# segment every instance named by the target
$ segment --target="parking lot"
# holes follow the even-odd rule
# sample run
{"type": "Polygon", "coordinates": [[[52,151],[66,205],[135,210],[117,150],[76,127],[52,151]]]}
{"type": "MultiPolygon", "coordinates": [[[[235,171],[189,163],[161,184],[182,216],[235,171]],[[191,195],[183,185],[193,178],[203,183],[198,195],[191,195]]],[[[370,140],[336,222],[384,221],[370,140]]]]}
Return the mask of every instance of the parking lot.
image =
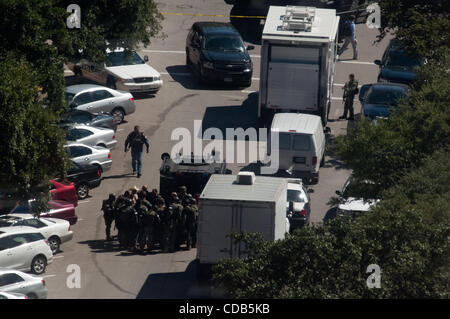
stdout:
{"type": "MultiPolygon", "coordinates": [[[[228,17],[197,16],[193,14],[228,15],[233,7],[225,4],[223,0],[190,0],[189,5],[177,0],[169,0],[159,4],[159,10],[165,14],[163,25],[164,39],[154,39],[150,46],[139,50],[141,56],[148,55],[150,65],[160,72],[164,83],[162,88],[155,96],[141,95],[135,96],[136,112],[125,118],[125,122],[119,126],[116,136],[119,145],[111,153],[113,161],[112,169],[104,174],[101,186],[91,191],[90,197],[80,202],[77,208],[78,223],[71,227],[75,234],[72,241],[62,246],[53,263],[48,267],[44,277],[47,282],[48,298],[183,298],[196,296],[200,293],[196,285],[194,260],[196,256],[196,250],[141,255],[119,250],[115,243],[104,243],[105,237],[103,215],[100,209],[103,200],[111,193],[118,194],[131,187],[147,185],[151,188],[159,187],[159,168],[161,164],[161,153],[169,152],[176,141],[171,140],[171,132],[177,128],[188,128],[195,137],[194,120],[201,120],[204,127],[258,127],[257,108],[259,80],[260,47],[257,34],[259,28],[253,21],[242,19],[238,26],[248,32],[243,32],[244,41],[257,47],[250,52],[254,67],[252,85],[247,88],[228,88],[200,85],[185,65],[185,40],[190,27],[195,21],[229,21],[228,17]],[[126,136],[137,124],[150,140],[150,153],[143,156],[143,176],[139,179],[131,175],[131,158],[129,153],[125,154],[123,147],[126,136]],[[68,288],[66,282],[69,275],[66,268],[72,264],[79,264],[81,272],[81,288],[68,288]],[[180,12],[187,15],[173,15],[180,12]]],[[[385,38],[379,45],[373,45],[378,31],[359,24],[355,35],[358,41],[359,60],[351,60],[351,47],[344,52],[336,67],[334,91],[328,125],[331,130],[331,137],[345,134],[352,122],[337,119],[343,113],[342,88],[350,73],[354,73],[360,85],[376,82],[379,68],[372,61],[380,58],[389,41],[385,38]]],[[[345,167],[335,158],[327,154],[325,165],[320,171],[319,184],[309,186],[315,191],[311,195],[311,222],[320,224],[326,216],[332,213],[327,203],[336,190],[340,189],[350,174],[350,169],[345,167]]],[[[227,165],[234,174],[247,167],[250,162],[227,165]]],[[[355,118],[359,118],[360,104],[355,100],[355,118]]]]}

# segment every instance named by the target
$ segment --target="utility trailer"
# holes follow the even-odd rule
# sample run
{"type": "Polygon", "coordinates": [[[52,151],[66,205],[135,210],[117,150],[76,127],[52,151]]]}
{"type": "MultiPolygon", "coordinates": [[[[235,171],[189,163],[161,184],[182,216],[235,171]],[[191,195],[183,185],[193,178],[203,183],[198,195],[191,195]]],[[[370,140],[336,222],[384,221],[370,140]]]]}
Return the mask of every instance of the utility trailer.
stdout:
{"type": "Polygon", "coordinates": [[[335,66],[337,58],[339,17],[334,9],[323,9],[311,7],[279,6],[270,6],[262,37],[260,83],[258,110],[258,115],[268,123],[276,112],[307,113],[321,116],[323,125],[326,124],[332,96],[335,66]]]}

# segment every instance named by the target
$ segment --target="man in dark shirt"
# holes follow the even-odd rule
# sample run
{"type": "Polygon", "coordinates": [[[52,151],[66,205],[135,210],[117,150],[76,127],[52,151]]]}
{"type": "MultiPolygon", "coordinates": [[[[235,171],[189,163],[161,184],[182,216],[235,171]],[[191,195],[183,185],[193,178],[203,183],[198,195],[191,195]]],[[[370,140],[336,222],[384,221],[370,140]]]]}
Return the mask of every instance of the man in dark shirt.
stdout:
{"type": "Polygon", "coordinates": [[[125,142],[125,152],[127,152],[129,145],[131,148],[132,164],[133,172],[135,175],[137,170],[137,177],[139,178],[142,174],[142,161],[143,145],[147,146],[146,147],[147,155],[149,152],[149,143],[147,137],[143,133],[139,131],[139,126],[135,126],[134,131],[129,134],[125,142]]]}

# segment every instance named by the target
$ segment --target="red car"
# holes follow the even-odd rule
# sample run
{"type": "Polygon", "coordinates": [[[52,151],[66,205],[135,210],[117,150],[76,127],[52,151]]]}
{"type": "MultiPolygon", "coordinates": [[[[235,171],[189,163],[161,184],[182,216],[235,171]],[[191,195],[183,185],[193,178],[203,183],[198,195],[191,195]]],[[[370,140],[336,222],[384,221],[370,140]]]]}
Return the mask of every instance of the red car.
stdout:
{"type": "MultiPolygon", "coordinates": [[[[66,220],[72,225],[76,224],[78,218],[75,212],[75,206],[71,203],[65,201],[59,200],[52,200],[48,202],[52,208],[48,212],[44,212],[40,214],[41,217],[45,217],[58,218],[66,220]]],[[[30,207],[34,200],[28,200],[28,203],[24,204],[19,204],[14,207],[8,214],[20,213],[21,214],[26,213],[30,213],[30,207]]]]}
{"type": "Polygon", "coordinates": [[[54,180],[50,180],[51,184],[51,188],[50,193],[53,200],[62,200],[71,203],[76,207],[78,204],[78,197],[76,191],[76,189],[74,183],[70,182],[62,182],[54,180]]]}

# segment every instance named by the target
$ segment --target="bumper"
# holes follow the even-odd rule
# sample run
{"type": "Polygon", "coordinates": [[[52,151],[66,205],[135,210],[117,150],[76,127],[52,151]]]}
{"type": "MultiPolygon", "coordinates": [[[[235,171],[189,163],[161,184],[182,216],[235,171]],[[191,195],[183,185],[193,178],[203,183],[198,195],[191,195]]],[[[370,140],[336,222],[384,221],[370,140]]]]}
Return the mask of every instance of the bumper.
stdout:
{"type": "Polygon", "coordinates": [[[112,141],[106,144],[106,145],[108,149],[112,149],[116,147],[117,143],[117,140],[112,140],[112,141]]]}
{"type": "Polygon", "coordinates": [[[46,287],[42,287],[42,288],[36,291],[34,291],[36,294],[38,299],[47,299],[48,289],[46,287]]]}
{"type": "Polygon", "coordinates": [[[68,221],[69,221],[70,225],[75,225],[77,222],[78,218],[75,214],[75,216],[72,216],[68,218],[65,219],[68,221]]]}
{"type": "Polygon", "coordinates": [[[142,83],[122,83],[118,85],[118,89],[127,90],[125,91],[134,92],[151,92],[156,93],[161,88],[163,84],[163,80],[159,80],[157,81],[142,83]]]}
{"type": "Polygon", "coordinates": [[[112,160],[111,160],[101,163],[101,165],[103,172],[110,170],[112,166],[112,160]]]}
{"type": "Polygon", "coordinates": [[[61,243],[65,243],[72,240],[73,238],[73,231],[69,231],[68,233],[62,236],[60,236],[61,242],[61,243]]]}
{"type": "Polygon", "coordinates": [[[203,69],[203,77],[211,81],[216,82],[228,84],[232,84],[247,85],[251,83],[252,77],[252,70],[245,72],[227,72],[222,70],[212,69],[203,69]]]}
{"type": "Polygon", "coordinates": [[[101,178],[97,178],[99,179],[92,180],[87,182],[88,185],[90,189],[95,188],[99,186],[100,186],[101,182],[101,178]]]}

